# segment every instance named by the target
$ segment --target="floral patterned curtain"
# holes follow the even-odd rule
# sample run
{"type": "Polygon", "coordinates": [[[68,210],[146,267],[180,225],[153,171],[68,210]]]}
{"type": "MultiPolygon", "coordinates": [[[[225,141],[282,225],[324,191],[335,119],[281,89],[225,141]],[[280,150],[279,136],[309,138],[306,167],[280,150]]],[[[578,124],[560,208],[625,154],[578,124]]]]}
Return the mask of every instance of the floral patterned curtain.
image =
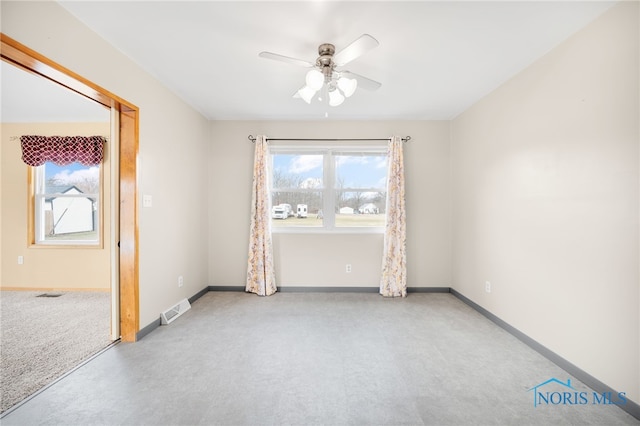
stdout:
{"type": "Polygon", "coordinates": [[[403,143],[401,137],[395,136],[390,139],[388,150],[388,158],[387,213],[384,243],[382,274],[380,285],[380,294],[387,297],[406,297],[407,292],[406,287],[406,224],[405,201],[404,169],[403,162],[403,143]]]}
{"type": "Polygon", "coordinates": [[[268,180],[268,147],[266,137],[259,134],[255,141],[254,167],[249,248],[247,281],[245,291],[264,296],[269,296],[277,291],[273,261],[273,255],[271,233],[270,202],[268,180]]]}
{"type": "Polygon", "coordinates": [[[22,159],[27,165],[34,166],[39,166],[48,162],[52,162],[59,165],[64,165],[78,162],[84,165],[96,165],[101,163],[103,159],[105,138],[101,136],[91,136],[87,137],[81,136],[45,136],[27,135],[20,137],[22,150],[22,159]]]}

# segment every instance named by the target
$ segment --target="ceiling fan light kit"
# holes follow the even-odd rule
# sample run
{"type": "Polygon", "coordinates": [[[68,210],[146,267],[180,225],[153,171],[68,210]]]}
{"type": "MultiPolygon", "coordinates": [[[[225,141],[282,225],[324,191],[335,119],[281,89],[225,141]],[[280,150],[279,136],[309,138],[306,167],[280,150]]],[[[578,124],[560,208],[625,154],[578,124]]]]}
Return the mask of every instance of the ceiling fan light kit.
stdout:
{"type": "Polygon", "coordinates": [[[315,92],[321,89],[324,83],[324,77],[322,73],[316,69],[312,69],[307,73],[306,78],[306,87],[313,89],[315,92]]]}
{"type": "Polygon", "coordinates": [[[370,90],[377,90],[381,85],[380,83],[358,75],[340,68],[379,44],[373,37],[368,34],[364,34],[336,54],[334,44],[324,43],[317,48],[319,56],[314,63],[269,52],[260,52],[259,57],[281,61],[313,69],[307,72],[305,79],[305,85],[294,94],[294,98],[302,98],[308,105],[318,94],[318,101],[328,98],[329,106],[337,106],[342,104],[345,99],[353,95],[361,82],[361,87],[370,90]]]}
{"type": "Polygon", "coordinates": [[[341,76],[338,80],[337,83],[338,88],[343,92],[345,97],[349,97],[354,94],[357,87],[357,80],[344,77],[341,76]]]}
{"type": "MultiPolygon", "coordinates": [[[[334,73],[330,76],[328,82],[320,71],[314,69],[307,73],[306,80],[306,85],[299,90],[296,95],[306,101],[309,105],[317,93],[327,84],[327,88],[330,106],[338,106],[344,102],[345,97],[350,97],[355,91],[357,87],[357,80],[339,76],[336,78],[334,73]]],[[[318,100],[322,101],[319,96],[318,100]]]]}
{"type": "Polygon", "coordinates": [[[333,89],[335,90],[329,91],[329,105],[332,106],[337,106],[343,103],[345,99],[345,98],[340,91],[336,88],[333,89]]]}
{"type": "Polygon", "coordinates": [[[305,86],[297,92],[297,95],[301,98],[308,104],[310,104],[317,91],[312,88],[308,86],[305,86]]]}

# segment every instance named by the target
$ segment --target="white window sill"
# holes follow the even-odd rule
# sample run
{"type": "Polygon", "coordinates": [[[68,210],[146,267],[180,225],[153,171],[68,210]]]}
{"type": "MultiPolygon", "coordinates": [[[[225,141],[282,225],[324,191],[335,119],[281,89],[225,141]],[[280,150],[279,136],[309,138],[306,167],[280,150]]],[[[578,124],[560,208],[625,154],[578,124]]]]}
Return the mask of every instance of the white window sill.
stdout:
{"type": "Polygon", "coordinates": [[[272,234],[384,234],[384,227],[344,227],[329,229],[317,227],[279,227],[277,228],[271,228],[272,234]]]}

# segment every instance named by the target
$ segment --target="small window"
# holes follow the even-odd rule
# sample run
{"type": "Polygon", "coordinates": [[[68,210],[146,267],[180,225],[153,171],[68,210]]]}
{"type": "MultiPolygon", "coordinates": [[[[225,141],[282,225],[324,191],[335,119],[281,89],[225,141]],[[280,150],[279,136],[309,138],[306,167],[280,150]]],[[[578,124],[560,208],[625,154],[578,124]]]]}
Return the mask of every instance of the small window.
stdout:
{"type": "Polygon", "coordinates": [[[297,228],[330,230],[383,229],[385,222],[386,200],[387,160],[386,147],[361,147],[353,149],[317,147],[311,148],[271,147],[272,167],[271,193],[272,213],[272,229],[276,230],[297,228]]]}
{"type": "Polygon", "coordinates": [[[33,206],[32,243],[39,245],[100,245],[100,233],[101,170],[100,166],[87,166],[77,163],[61,166],[48,162],[41,166],[33,167],[32,173],[33,191],[33,206]]]}
{"type": "Polygon", "coordinates": [[[323,227],[324,166],[324,157],[322,153],[290,153],[285,152],[273,155],[271,203],[272,207],[272,227],[323,227]],[[298,210],[303,210],[303,205],[307,214],[298,214],[298,210]]]}
{"type": "Polygon", "coordinates": [[[381,153],[370,152],[366,153],[354,153],[338,153],[333,156],[335,163],[335,182],[336,212],[335,227],[381,227],[385,226],[387,170],[387,152],[381,153]]]}

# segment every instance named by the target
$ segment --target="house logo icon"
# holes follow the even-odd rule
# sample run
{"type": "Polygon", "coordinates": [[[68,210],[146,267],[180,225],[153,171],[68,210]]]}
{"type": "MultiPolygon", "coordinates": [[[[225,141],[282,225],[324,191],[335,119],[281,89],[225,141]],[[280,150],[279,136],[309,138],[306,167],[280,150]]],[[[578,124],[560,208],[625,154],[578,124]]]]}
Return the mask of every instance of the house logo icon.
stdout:
{"type": "MultiPolygon", "coordinates": [[[[528,392],[533,391],[534,393],[534,407],[538,407],[537,406],[540,400],[539,396],[543,396],[543,394],[537,390],[542,387],[543,387],[552,383],[556,383],[564,387],[573,391],[577,391],[571,384],[571,380],[567,378],[567,382],[565,383],[555,378],[551,378],[541,383],[529,389],[528,388],[528,392]]],[[[548,399],[543,399],[541,400],[548,402],[548,399]]],[[[554,393],[560,394],[558,391],[554,393]]],[[[565,394],[568,392],[564,392],[561,394],[565,394]]]]}

